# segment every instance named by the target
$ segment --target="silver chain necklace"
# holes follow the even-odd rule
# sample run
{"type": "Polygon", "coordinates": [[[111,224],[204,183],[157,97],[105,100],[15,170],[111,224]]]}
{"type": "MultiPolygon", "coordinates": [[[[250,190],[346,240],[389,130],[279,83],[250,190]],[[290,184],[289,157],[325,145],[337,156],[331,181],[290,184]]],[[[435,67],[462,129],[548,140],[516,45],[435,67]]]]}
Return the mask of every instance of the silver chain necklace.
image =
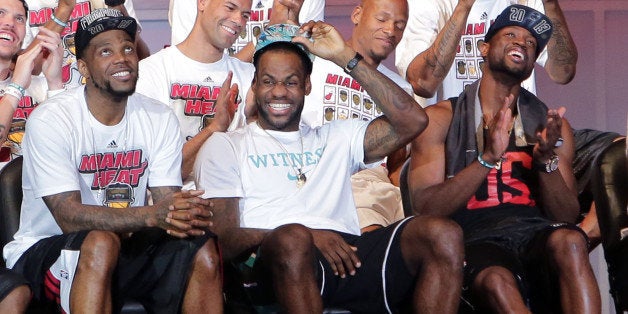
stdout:
{"type": "MultiPolygon", "coordinates": [[[[296,167],[296,164],[293,162],[289,164],[295,172],[297,180],[296,184],[299,189],[304,186],[307,180],[306,176],[303,172],[301,167],[296,167]]],[[[267,135],[285,152],[286,156],[289,156],[289,153],[282,143],[274,137],[265,129],[260,126],[258,121],[256,122],[257,126],[267,135]]],[[[301,146],[301,160],[303,160],[303,142],[302,135],[299,129],[299,138],[301,146]]]]}

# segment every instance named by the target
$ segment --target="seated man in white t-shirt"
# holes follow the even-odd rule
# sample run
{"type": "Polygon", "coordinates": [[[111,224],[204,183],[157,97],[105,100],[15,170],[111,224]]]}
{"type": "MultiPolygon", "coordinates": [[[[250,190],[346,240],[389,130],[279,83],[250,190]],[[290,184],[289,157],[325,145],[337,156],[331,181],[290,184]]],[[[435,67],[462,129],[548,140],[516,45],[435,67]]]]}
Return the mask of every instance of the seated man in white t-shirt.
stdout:
{"type": "Polygon", "coordinates": [[[181,142],[177,119],[169,108],[163,104],[134,92],[137,79],[138,58],[135,49],[136,21],[113,9],[99,9],[80,19],[76,36],[76,48],[81,74],[87,78],[87,85],[66,91],[49,99],[35,110],[28,121],[24,138],[23,185],[24,194],[19,228],[12,241],[3,248],[7,266],[25,277],[31,285],[34,298],[66,313],[116,313],[127,297],[141,302],[149,312],[222,313],[222,279],[215,237],[209,230],[211,213],[207,202],[197,197],[199,191],[181,192],[181,142]],[[155,205],[145,206],[148,189],[152,194],[155,205]]]}
{"type": "Polygon", "coordinates": [[[311,40],[294,36],[293,43],[279,40],[265,44],[261,39],[254,60],[256,71],[252,86],[259,119],[233,131],[214,133],[202,147],[195,164],[196,182],[213,204],[214,231],[218,234],[224,259],[250,275],[240,283],[249,293],[260,297],[255,304],[267,304],[276,300],[284,313],[322,313],[324,307],[338,307],[359,313],[389,313],[398,311],[401,306],[411,306],[415,313],[456,313],[461,290],[463,254],[459,227],[446,218],[423,216],[411,217],[390,226],[361,234],[351,190],[350,176],[361,169],[374,166],[387,155],[403,147],[426,127],[428,122],[422,108],[394,82],[363,61],[332,26],[321,22],[308,22],[302,26],[302,32],[311,33],[311,40]],[[300,122],[306,94],[310,93],[312,64],[309,55],[295,43],[303,44],[319,58],[325,58],[346,69],[347,73],[364,87],[386,115],[370,121],[348,119],[313,128],[300,122]]]}

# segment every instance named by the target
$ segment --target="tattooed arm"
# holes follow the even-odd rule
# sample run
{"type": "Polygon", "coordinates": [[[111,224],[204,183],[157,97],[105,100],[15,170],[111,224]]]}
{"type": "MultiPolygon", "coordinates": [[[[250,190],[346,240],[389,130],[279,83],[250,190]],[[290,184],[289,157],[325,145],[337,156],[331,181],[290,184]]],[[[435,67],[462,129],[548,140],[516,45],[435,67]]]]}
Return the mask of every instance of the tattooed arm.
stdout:
{"type": "Polygon", "coordinates": [[[406,78],[411,84],[415,94],[427,98],[433,97],[437,89],[441,84],[451,68],[463,32],[466,26],[466,22],[473,4],[475,0],[459,0],[451,16],[447,21],[445,25],[438,33],[437,37],[430,47],[415,57],[409,64],[406,73],[406,78]]]}
{"type": "Polygon", "coordinates": [[[213,210],[214,214],[213,218],[215,224],[212,230],[218,237],[223,253],[223,257],[228,260],[237,256],[249,249],[260,244],[265,236],[269,231],[264,229],[242,228],[240,226],[238,207],[239,198],[212,198],[210,200],[213,205],[213,210]]]}
{"type": "Polygon", "coordinates": [[[50,210],[57,223],[65,234],[81,230],[102,230],[122,233],[133,232],[146,227],[157,227],[168,231],[172,235],[180,237],[202,234],[203,224],[197,221],[199,215],[203,214],[199,208],[199,204],[208,204],[208,202],[197,197],[198,192],[180,192],[180,187],[161,187],[151,189],[156,205],[148,206],[121,208],[82,204],[80,191],[70,191],[42,197],[44,201],[50,210]]]}
{"type": "Polygon", "coordinates": [[[547,47],[548,59],[544,66],[550,78],[555,82],[561,84],[567,84],[572,80],[576,72],[576,66],[578,55],[576,46],[569,31],[565,18],[557,0],[543,0],[545,12],[552,22],[554,27],[553,32],[547,47]]]}
{"type": "MultiPolygon", "coordinates": [[[[364,150],[365,154],[364,161],[368,163],[380,160],[407,144],[427,126],[427,116],[422,108],[417,104],[415,100],[396,84],[384,75],[360,60],[350,73],[373,98],[374,102],[381,108],[385,117],[372,120],[367,129],[364,141],[364,150]]],[[[309,51],[320,57],[327,59],[344,68],[357,53],[349,47],[335,28],[329,24],[311,21],[301,26],[302,32],[310,32],[312,41],[302,37],[296,37],[292,40],[306,46],[309,51]]]]}

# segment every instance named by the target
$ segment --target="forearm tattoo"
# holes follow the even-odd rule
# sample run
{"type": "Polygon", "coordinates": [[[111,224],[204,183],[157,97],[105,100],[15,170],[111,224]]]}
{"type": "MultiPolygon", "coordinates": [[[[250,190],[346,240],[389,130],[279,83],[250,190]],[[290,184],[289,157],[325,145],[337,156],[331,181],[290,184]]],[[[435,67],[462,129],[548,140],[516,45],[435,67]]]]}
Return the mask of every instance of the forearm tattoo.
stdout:
{"type": "Polygon", "coordinates": [[[553,19],[552,21],[554,28],[552,36],[554,40],[554,44],[550,52],[550,56],[554,61],[558,65],[566,65],[575,64],[576,60],[576,56],[574,53],[574,48],[569,44],[568,35],[566,35],[567,30],[564,26],[559,19],[553,19]]]}

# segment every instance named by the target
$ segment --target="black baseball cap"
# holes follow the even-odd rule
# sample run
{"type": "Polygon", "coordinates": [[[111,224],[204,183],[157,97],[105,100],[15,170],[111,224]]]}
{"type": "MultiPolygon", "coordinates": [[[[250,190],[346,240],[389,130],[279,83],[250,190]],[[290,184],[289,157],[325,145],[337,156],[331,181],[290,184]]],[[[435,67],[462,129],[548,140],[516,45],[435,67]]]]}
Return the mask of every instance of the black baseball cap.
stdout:
{"type": "Polygon", "coordinates": [[[134,41],[137,29],[137,23],[134,18],[123,15],[119,10],[107,8],[101,8],[93,11],[79,20],[75,37],[75,43],[76,55],[78,59],[81,59],[84,51],[92,39],[101,33],[112,30],[123,30],[129,34],[134,41]]]}
{"type": "Polygon", "coordinates": [[[485,36],[485,42],[489,42],[492,37],[501,29],[508,26],[518,26],[526,29],[535,37],[537,42],[536,57],[537,57],[547,44],[552,34],[553,24],[547,16],[540,12],[532,8],[523,5],[519,5],[510,5],[501,12],[490,27],[485,36]]]}

